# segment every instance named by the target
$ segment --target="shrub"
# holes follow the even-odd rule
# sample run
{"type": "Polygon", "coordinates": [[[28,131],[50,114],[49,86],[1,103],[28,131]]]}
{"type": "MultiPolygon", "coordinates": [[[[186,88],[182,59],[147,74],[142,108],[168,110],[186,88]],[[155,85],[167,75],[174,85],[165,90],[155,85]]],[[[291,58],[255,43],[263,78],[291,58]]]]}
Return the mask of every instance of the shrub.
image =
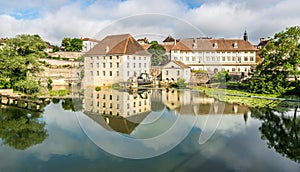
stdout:
{"type": "Polygon", "coordinates": [[[65,96],[67,94],[66,90],[59,90],[58,92],[59,96],[65,96]]]}
{"type": "Polygon", "coordinates": [[[11,88],[11,85],[9,79],[4,78],[0,78],[0,89],[7,89],[11,88]]]}
{"type": "Polygon", "coordinates": [[[101,91],[101,87],[100,86],[96,86],[98,87],[95,87],[96,92],[97,91],[101,91]]]}
{"type": "Polygon", "coordinates": [[[226,82],[230,80],[231,78],[231,77],[228,73],[227,71],[221,71],[219,72],[212,77],[211,80],[213,82],[226,82]]]}
{"type": "Polygon", "coordinates": [[[121,86],[117,83],[113,83],[115,84],[112,84],[112,88],[115,89],[119,89],[120,87],[121,86]]]}
{"type": "Polygon", "coordinates": [[[56,96],[57,95],[57,91],[50,90],[50,96],[56,96]]]}
{"type": "Polygon", "coordinates": [[[40,88],[40,86],[37,81],[33,80],[29,78],[24,79],[26,80],[21,80],[15,83],[14,85],[14,89],[18,91],[22,91],[24,93],[29,94],[33,94],[39,92],[40,88]]]}

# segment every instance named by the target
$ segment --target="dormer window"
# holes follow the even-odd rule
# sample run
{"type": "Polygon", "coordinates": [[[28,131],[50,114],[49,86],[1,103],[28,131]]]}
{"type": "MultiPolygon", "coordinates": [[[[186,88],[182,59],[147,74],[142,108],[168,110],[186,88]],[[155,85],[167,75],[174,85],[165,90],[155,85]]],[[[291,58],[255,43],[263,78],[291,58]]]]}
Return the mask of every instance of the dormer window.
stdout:
{"type": "Polygon", "coordinates": [[[218,48],[218,44],[216,42],[213,44],[213,48],[218,48]]]}
{"type": "Polygon", "coordinates": [[[234,42],[233,46],[234,48],[238,48],[238,46],[237,42],[234,42]]]}
{"type": "Polygon", "coordinates": [[[105,51],[107,54],[109,51],[109,46],[106,46],[105,51]]]}

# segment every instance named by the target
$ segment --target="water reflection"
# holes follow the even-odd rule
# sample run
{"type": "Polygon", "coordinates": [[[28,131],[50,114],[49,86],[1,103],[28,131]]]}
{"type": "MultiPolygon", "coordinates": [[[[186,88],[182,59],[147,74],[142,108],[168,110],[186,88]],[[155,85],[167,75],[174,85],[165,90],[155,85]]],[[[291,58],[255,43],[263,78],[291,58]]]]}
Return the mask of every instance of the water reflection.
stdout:
{"type": "MultiPolygon", "coordinates": [[[[177,119],[176,115],[203,115],[207,116],[212,114],[216,117],[221,118],[217,115],[247,115],[249,110],[248,107],[235,104],[226,104],[222,107],[222,103],[199,92],[163,89],[145,90],[137,90],[129,92],[110,89],[104,89],[100,91],[95,91],[95,89],[86,89],[84,93],[83,106],[84,112],[87,116],[95,121],[100,125],[109,130],[113,130],[121,133],[130,134],[141,124],[145,125],[148,124],[154,125],[165,118],[169,119],[164,121],[164,125],[159,124],[160,128],[165,128],[160,130],[160,132],[166,131],[177,119]],[[173,116],[175,116],[170,118],[166,114],[173,116]]],[[[247,116],[244,117],[245,121],[247,120],[247,116]]],[[[142,126],[147,128],[149,126],[142,126]]]]}
{"type": "Polygon", "coordinates": [[[299,113],[297,116],[298,111],[298,107],[295,107],[292,111],[286,112],[277,112],[273,110],[267,109],[251,109],[251,116],[257,118],[263,122],[259,128],[261,132],[262,136],[261,138],[268,141],[268,147],[273,148],[279,153],[288,158],[297,162],[300,162],[300,118],[299,113]]]}
{"type": "Polygon", "coordinates": [[[0,136],[2,143],[7,145],[16,149],[24,150],[34,145],[42,143],[46,139],[48,135],[45,127],[46,123],[40,119],[40,113],[36,112],[30,112],[23,109],[20,109],[3,105],[1,105],[0,114],[0,136]]]}

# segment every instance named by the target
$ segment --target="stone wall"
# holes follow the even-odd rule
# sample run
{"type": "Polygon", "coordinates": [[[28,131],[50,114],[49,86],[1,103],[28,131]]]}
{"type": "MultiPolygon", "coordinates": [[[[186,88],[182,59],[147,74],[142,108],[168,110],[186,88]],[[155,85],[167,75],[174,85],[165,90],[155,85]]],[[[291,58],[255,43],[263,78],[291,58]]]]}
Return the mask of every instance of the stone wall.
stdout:
{"type": "Polygon", "coordinates": [[[49,53],[49,55],[53,57],[57,57],[60,56],[62,58],[76,59],[77,58],[85,54],[81,52],[56,52],[54,53],[49,53]]]}

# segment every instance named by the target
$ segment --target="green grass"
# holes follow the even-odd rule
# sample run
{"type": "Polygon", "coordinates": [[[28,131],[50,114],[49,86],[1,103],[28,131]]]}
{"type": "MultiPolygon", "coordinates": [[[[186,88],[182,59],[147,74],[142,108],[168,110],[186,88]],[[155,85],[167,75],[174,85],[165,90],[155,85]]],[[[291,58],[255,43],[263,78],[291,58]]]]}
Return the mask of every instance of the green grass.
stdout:
{"type": "Polygon", "coordinates": [[[229,103],[233,103],[242,104],[246,105],[250,107],[258,107],[265,108],[278,109],[282,109],[282,107],[285,107],[290,106],[296,104],[300,104],[296,102],[287,102],[279,100],[272,100],[261,98],[254,98],[250,96],[258,96],[268,98],[280,98],[293,99],[300,100],[300,96],[294,97],[296,96],[284,96],[273,94],[258,94],[246,92],[247,91],[233,90],[225,89],[213,88],[195,87],[194,89],[204,92],[207,96],[213,97],[221,101],[229,103]]]}
{"type": "Polygon", "coordinates": [[[66,96],[67,95],[67,91],[65,90],[59,90],[58,93],[59,96],[66,96]]]}

